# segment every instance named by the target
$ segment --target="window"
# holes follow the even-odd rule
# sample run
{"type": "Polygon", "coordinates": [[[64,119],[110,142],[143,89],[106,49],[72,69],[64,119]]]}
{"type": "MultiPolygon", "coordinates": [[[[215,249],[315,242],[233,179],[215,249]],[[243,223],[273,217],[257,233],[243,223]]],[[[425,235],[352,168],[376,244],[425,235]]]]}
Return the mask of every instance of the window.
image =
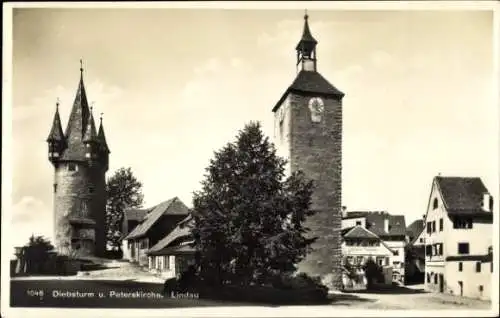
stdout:
{"type": "Polygon", "coordinates": [[[479,285],[479,292],[483,292],[484,288],[483,285],[479,285]]]}
{"type": "Polygon", "coordinates": [[[399,250],[395,250],[394,252],[393,250],[393,255],[396,256],[400,255],[399,254],[399,250]]]}
{"type": "Polygon", "coordinates": [[[463,264],[464,263],[460,262],[458,264],[458,271],[461,272],[463,271],[463,264]]]}
{"type": "Polygon", "coordinates": [[[490,196],[489,201],[489,210],[493,212],[493,207],[494,203],[493,198],[494,197],[490,196]]]}
{"type": "Polygon", "coordinates": [[[280,121],[279,125],[279,129],[280,141],[283,142],[284,138],[284,128],[283,121],[280,121]]]}
{"type": "Polygon", "coordinates": [[[428,256],[432,256],[432,245],[426,245],[426,255],[428,256]]]}
{"type": "Polygon", "coordinates": [[[95,190],[95,187],[93,185],[89,185],[89,188],[88,189],[90,194],[93,194],[95,190]]]}
{"type": "Polygon", "coordinates": [[[357,263],[360,265],[364,264],[363,263],[363,256],[358,256],[357,259],[357,263]]]}
{"type": "Polygon", "coordinates": [[[427,273],[427,283],[430,283],[431,278],[430,277],[430,273],[427,273]]]}
{"type": "Polygon", "coordinates": [[[419,240],[420,243],[423,243],[424,241],[423,237],[422,239],[421,237],[419,240]]]}
{"type": "Polygon", "coordinates": [[[170,264],[169,260],[170,262],[169,256],[163,256],[164,260],[164,268],[162,268],[167,270],[170,269],[170,264]]]}
{"type": "Polygon", "coordinates": [[[68,166],[68,170],[71,171],[77,171],[77,167],[76,164],[72,163],[69,163],[68,166]]]}
{"type": "Polygon", "coordinates": [[[389,257],[385,257],[385,266],[389,266],[389,257]]]}
{"type": "Polygon", "coordinates": [[[443,220],[442,217],[439,221],[439,231],[443,231],[443,220]]]}
{"type": "Polygon", "coordinates": [[[437,209],[438,207],[438,200],[436,197],[433,201],[433,209],[437,209]]]}
{"type": "Polygon", "coordinates": [[[57,185],[55,182],[53,185],[53,190],[55,194],[57,191],[57,185]]]}
{"type": "Polygon", "coordinates": [[[479,273],[481,272],[481,262],[476,262],[476,272],[479,273]]]}
{"type": "Polygon", "coordinates": [[[432,229],[431,228],[431,222],[427,222],[427,226],[426,227],[428,235],[429,234],[430,234],[432,229]]]}
{"type": "Polygon", "coordinates": [[[436,232],[436,222],[434,221],[432,221],[432,231],[433,233],[436,232]]]}
{"type": "Polygon", "coordinates": [[[441,243],[437,243],[439,244],[436,244],[437,254],[435,255],[443,255],[443,244],[441,243]]]}
{"type": "Polygon", "coordinates": [[[472,229],[473,225],[473,221],[471,218],[465,219],[456,218],[453,222],[453,228],[458,229],[472,229]]]}
{"type": "Polygon", "coordinates": [[[359,226],[357,225],[361,226],[362,224],[362,222],[360,221],[356,221],[356,225],[359,226]]]}
{"type": "Polygon", "coordinates": [[[438,282],[438,276],[436,273],[434,276],[434,284],[437,284],[438,282]]]}
{"type": "Polygon", "coordinates": [[[458,243],[458,254],[469,254],[469,243],[458,243]]]}

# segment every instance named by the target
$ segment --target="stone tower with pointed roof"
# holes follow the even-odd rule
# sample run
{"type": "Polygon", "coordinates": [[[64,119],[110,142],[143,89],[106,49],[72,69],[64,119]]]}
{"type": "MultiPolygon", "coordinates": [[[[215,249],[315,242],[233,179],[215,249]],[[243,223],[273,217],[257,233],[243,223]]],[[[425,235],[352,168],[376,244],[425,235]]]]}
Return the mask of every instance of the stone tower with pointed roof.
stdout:
{"type": "Polygon", "coordinates": [[[305,260],[299,264],[299,271],[322,276],[332,288],[341,288],[341,241],[342,149],[342,100],[345,95],[327,81],[317,70],[316,47],[318,43],[310,32],[307,13],[304,17],[303,34],[296,47],[297,57],[297,74],[293,82],[286,90],[273,108],[275,123],[275,143],[278,154],[288,160],[287,174],[300,170],[310,179],[314,181],[315,187],[312,197],[312,208],[318,212],[306,221],[307,225],[311,230],[309,235],[317,238],[305,260]]]}
{"type": "Polygon", "coordinates": [[[59,111],[59,101],[57,104],[51,130],[47,139],[48,147],[48,157],[54,168],[54,181],[53,185],[54,201],[54,233],[55,245],[59,253],[86,256],[103,256],[106,244],[105,225],[106,190],[105,174],[108,169],[109,151],[105,136],[101,117],[100,127],[97,132],[92,110],[88,104],[83,78],[83,68],[80,68],[80,79],[76,95],[65,132],[63,132],[59,111]]]}

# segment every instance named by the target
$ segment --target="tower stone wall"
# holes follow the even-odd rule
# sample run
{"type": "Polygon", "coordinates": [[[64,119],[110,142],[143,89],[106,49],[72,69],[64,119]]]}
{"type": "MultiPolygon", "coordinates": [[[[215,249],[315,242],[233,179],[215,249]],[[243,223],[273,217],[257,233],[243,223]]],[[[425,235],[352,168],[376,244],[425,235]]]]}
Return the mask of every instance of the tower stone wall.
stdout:
{"type": "Polygon", "coordinates": [[[55,244],[61,253],[68,254],[76,250],[77,244],[80,244],[80,254],[91,255],[103,255],[105,250],[105,212],[106,204],[105,173],[100,166],[91,166],[86,162],[61,162],[55,167],[54,192],[54,220],[55,244]],[[81,237],[87,237],[92,244],[83,244],[76,240],[81,237]],[[75,167],[76,171],[70,171],[70,165],[75,167]]]}
{"type": "Polygon", "coordinates": [[[306,226],[311,229],[310,236],[317,237],[317,241],[312,245],[312,249],[306,258],[299,266],[299,270],[321,276],[332,275],[332,285],[341,288],[341,232],[342,164],[342,102],[333,98],[323,98],[324,104],[324,114],[321,122],[312,122],[308,102],[315,95],[309,96],[290,94],[290,109],[292,114],[290,124],[290,158],[291,172],[301,170],[309,180],[313,180],[315,186],[312,197],[312,208],[318,212],[307,219],[306,226]]]}

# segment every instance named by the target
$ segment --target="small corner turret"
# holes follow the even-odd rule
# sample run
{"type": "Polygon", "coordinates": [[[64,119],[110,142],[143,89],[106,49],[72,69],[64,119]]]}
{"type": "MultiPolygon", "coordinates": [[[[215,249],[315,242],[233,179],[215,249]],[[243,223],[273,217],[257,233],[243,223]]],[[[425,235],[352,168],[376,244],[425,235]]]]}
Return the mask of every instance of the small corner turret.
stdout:
{"type": "Polygon", "coordinates": [[[90,115],[89,119],[83,139],[83,142],[85,146],[85,157],[90,165],[94,165],[99,156],[99,141],[97,135],[95,124],[92,111],[94,107],[90,107],[90,115]]]}
{"type": "Polygon", "coordinates": [[[51,129],[48,137],[46,140],[48,144],[48,158],[54,165],[60,157],[66,146],[66,142],[61,123],[59,112],[59,100],[57,100],[56,105],[56,109],[52,124],[52,128],[51,129]]]}

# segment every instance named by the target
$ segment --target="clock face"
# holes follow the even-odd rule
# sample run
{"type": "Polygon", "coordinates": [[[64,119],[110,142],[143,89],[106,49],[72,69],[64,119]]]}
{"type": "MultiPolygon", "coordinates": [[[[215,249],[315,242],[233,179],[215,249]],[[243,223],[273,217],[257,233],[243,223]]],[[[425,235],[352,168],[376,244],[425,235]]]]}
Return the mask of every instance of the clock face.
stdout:
{"type": "Polygon", "coordinates": [[[322,99],[318,97],[314,97],[309,100],[309,107],[311,114],[311,118],[313,122],[320,122],[324,111],[324,103],[322,99]]]}
{"type": "Polygon", "coordinates": [[[311,98],[310,103],[310,108],[317,113],[322,113],[324,110],[324,104],[322,99],[318,97],[313,97],[315,98],[311,98]]]}

